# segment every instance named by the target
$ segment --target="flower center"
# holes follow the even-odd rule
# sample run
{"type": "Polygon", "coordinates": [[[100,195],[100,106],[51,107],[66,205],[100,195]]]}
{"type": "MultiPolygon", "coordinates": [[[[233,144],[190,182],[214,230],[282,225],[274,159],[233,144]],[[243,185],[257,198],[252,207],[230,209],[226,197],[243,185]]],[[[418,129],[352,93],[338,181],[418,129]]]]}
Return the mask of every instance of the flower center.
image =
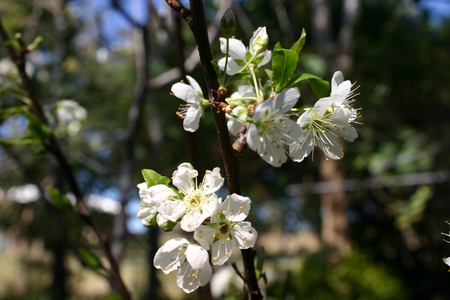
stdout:
{"type": "Polygon", "coordinates": [[[226,222],[221,222],[219,227],[219,231],[222,235],[226,235],[228,233],[230,225],[226,222]]]}
{"type": "Polygon", "coordinates": [[[201,190],[197,189],[191,193],[187,195],[186,194],[185,201],[190,208],[192,209],[196,209],[200,207],[203,202],[203,196],[204,196],[201,190]]]}

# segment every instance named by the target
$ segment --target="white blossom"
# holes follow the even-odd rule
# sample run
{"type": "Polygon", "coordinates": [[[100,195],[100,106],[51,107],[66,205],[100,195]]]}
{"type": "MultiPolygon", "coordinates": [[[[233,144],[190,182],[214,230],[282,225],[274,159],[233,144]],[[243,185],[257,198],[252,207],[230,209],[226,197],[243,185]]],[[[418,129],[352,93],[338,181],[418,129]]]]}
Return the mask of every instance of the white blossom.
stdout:
{"type": "Polygon", "coordinates": [[[208,250],[212,247],[211,252],[213,265],[222,265],[228,260],[232,253],[234,247],[238,247],[241,249],[245,249],[253,247],[257,238],[257,231],[252,227],[250,222],[243,221],[248,215],[250,208],[251,201],[248,197],[244,197],[237,194],[233,194],[227,197],[225,201],[220,206],[218,210],[212,217],[208,225],[201,225],[194,231],[194,237],[199,243],[203,247],[208,250]]]}
{"type": "Polygon", "coordinates": [[[173,173],[172,180],[173,185],[179,189],[179,194],[183,194],[183,198],[169,197],[157,203],[157,211],[165,218],[174,222],[181,218],[180,224],[182,229],[189,232],[195,230],[204,220],[212,215],[216,211],[219,201],[219,199],[215,193],[222,187],[224,180],[221,176],[219,168],[215,168],[211,171],[207,170],[202,182],[197,186],[197,180],[198,172],[188,163],[183,163],[178,166],[177,170],[173,173]]]}
{"type": "Polygon", "coordinates": [[[170,188],[166,186],[161,184],[153,186],[149,188],[146,182],[144,182],[137,185],[139,192],[139,196],[141,200],[140,209],[137,215],[138,218],[141,219],[144,226],[148,226],[151,220],[156,216],[158,212],[156,208],[156,203],[171,197],[176,196],[174,192],[170,188]]]}
{"type": "Polygon", "coordinates": [[[299,162],[313,152],[316,145],[324,152],[326,159],[341,159],[344,155],[343,148],[339,141],[341,137],[352,143],[358,136],[357,132],[351,123],[354,123],[359,114],[357,110],[351,107],[353,93],[352,88],[353,84],[348,80],[344,81],[342,72],[338,71],[333,74],[331,96],[319,99],[314,106],[301,115],[297,121],[301,128],[300,139],[290,146],[290,154],[293,160],[299,162]]]}
{"type": "Polygon", "coordinates": [[[249,129],[247,133],[247,142],[250,148],[258,153],[262,158],[275,167],[281,166],[287,159],[286,150],[284,146],[294,143],[298,138],[300,134],[300,127],[285,114],[288,111],[295,105],[300,95],[298,88],[289,88],[284,90],[273,98],[263,102],[256,106],[254,113],[254,124],[249,129]]]}
{"type": "Polygon", "coordinates": [[[200,120],[203,114],[203,109],[209,106],[209,102],[203,98],[203,93],[199,84],[190,76],[186,76],[186,77],[190,85],[183,83],[175,83],[172,87],[171,92],[177,97],[185,101],[187,103],[180,105],[179,112],[176,112],[178,116],[183,119],[183,126],[185,131],[194,132],[198,129],[200,120]]]}
{"type": "Polygon", "coordinates": [[[175,270],[178,270],[177,281],[177,285],[187,293],[195,291],[199,286],[203,286],[207,284],[211,278],[212,274],[212,269],[208,261],[209,257],[207,251],[197,244],[192,244],[187,240],[183,238],[176,238],[166,242],[161,248],[159,248],[154,258],[154,266],[167,274],[175,270]]]}
{"type": "MultiPolygon", "coordinates": [[[[250,46],[248,50],[244,44],[240,40],[233,38],[229,38],[229,54],[226,73],[229,75],[233,75],[237,73],[248,63],[253,63],[257,68],[270,62],[272,56],[269,50],[261,51],[264,49],[258,41],[268,40],[265,27],[259,27],[254,33],[250,41],[250,46]],[[256,39],[256,43],[254,46],[253,43],[256,39]]],[[[222,53],[227,54],[227,39],[223,38],[220,38],[220,46],[222,53]]],[[[217,62],[222,71],[225,67],[226,58],[224,57],[217,62]]]]}

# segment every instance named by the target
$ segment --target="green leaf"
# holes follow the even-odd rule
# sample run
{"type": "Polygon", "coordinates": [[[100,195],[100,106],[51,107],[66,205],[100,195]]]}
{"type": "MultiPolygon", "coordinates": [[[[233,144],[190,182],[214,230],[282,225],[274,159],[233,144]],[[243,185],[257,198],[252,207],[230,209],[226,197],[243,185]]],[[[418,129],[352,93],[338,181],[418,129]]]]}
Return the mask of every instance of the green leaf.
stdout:
{"type": "Polygon", "coordinates": [[[54,206],[59,210],[63,212],[70,212],[74,211],[74,207],[70,201],[66,196],[62,195],[59,189],[52,187],[48,187],[47,190],[46,190],[54,206]]]}
{"type": "Polygon", "coordinates": [[[158,227],[157,219],[157,215],[156,215],[151,219],[146,221],[147,224],[144,224],[145,227],[149,228],[153,228],[158,227]]]}
{"type": "Polygon", "coordinates": [[[271,80],[273,75],[273,71],[270,69],[264,69],[264,70],[266,73],[269,79],[270,80],[271,80]]]}
{"type": "Polygon", "coordinates": [[[176,226],[177,222],[173,222],[173,221],[168,220],[163,224],[161,224],[163,225],[159,227],[165,232],[171,232],[175,226],[176,226]]]}
{"type": "Polygon", "coordinates": [[[273,51],[282,50],[283,48],[281,46],[280,42],[279,42],[275,44],[273,51]]]}
{"type": "Polygon", "coordinates": [[[263,277],[265,277],[265,273],[262,272],[264,266],[265,256],[265,251],[264,247],[262,247],[260,252],[258,253],[257,262],[255,270],[256,275],[257,279],[258,280],[263,277]]]}
{"type": "Polygon", "coordinates": [[[297,66],[298,60],[298,54],[294,51],[283,49],[279,49],[273,51],[272,65],[273,73],[272,80],[274,83],[274,89],[276,93],[280,92],[283,88],[291,86],[288,84],[297,66]]]}
{"type": "Polygon", "coordinates": [[[150,169],[143,169],[142,172],[142,174],[146,182],[148,187],[150,187],[158,184],[162,184],[167,185],[170,183],[170,179],[167,177],[161,175],[155,171],[150,169]]]}
{"type": "Polygon", "coordinates": [[[239,80],[244,79],[248,77],[249,77],[250,73],[248,72],[244,72],[240,73],[237,73],[231,76],[227,81],[225,85],[226,86],[227,86],[233,82],[239,80]]]}
{"type": "Polygon", "coordinates": [[[303,47],[305,43],[306,39],[306,33],[304,28],[303,27],[302,32],[300,38],[295,42],[291,49],[291,50],[297,52],[295,53],[299,54],[303,47]]]}
{"type": "Polygon", "coordinates": [[[38,119],[36,115],[35,115],[29,111],[25,111],[25,115],[27,116],[28,120],[28,126],[30,133],[30,137],[36,138],[41,141],[43,141],[48,138],[52,131],[51,127],[43,123],[38,119]]]}
{"type": "Polygon", "coordinates": [[[288,86],[292,86],[303,80],[308,80],[313,90],[313,91],[317,98],[327,97],[329,95],[330,91],[330,85],[328,81],[324,80],[318,76],[307,73],[304,73],[300,75],[293,75],[290,80],[288,84],[288,86]]]}
{"type": "Polygon", "coordinates": [[[106,300],[122,300],[124,299],[117,294],[113,292],[112,292],[105,298],[103,299],[106,300]]]}
{"type": "Polygon", "coordinates": [[[84,262],[95,270],[102,269],[104,268],[98,256],[93,253],[88,249],[84,247],[80,247],[79,250],[80,255],[81,255],[84,262]]]}
{"type": "Polygon", "coordinates": [[[213,59],[211,62],[211,64],[218,78],[221,78],[222,77],[222,73],[219,66],[218,67],[217,61],[216,63],[213,59]]]}

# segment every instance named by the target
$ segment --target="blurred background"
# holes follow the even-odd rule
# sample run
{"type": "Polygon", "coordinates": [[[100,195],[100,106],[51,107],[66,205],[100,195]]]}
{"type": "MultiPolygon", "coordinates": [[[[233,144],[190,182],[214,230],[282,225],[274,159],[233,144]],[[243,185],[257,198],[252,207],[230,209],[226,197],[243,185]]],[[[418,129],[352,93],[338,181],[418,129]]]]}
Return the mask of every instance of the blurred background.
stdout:
{"type": "MultiPolygon", "coordinates": [[[[266,250],[265,268],[267,282],[260,281],[267,299],[450,299],[450,273],[441,258],[450,256],[450,244],[443,242],[441,233],[450,231],[445,221],[450,219],[450,157],[446,155],[450,149],[450,2],[445,0],[300,0],[240,1],[205,1],[211,45],[216,59],[221,58],[218,39],[221,35],[218,24],[225,10],[232,7],[240,23],[234,35],[246,44],[256,28],[266,25],[272,47],[277,42],[289,49],[305,28],[307,38],[297,71],[312,73],[329,80],[336,69],[358,86],[355,107],[361,107],[359,138],[346,146],[344,160],[325,162],[319,151],[301,163],[288,162],[280,168],[272,168],[250,150],[245,151],[241,169],[242,193],[252,199],[252,211],[248,219],[259,232],[257,251],[266,250]]],[[[179,163],[189,161],[201,172],[222,165],[211,114],[207,113],[199,130],[193,134],[182,131],[182,122],[175,114],[181,101],[170,94],[171,85],[189,74],[205,89],[194,39],[188,27],[162,0],[50,0],[46,1],[2,0],[0,4],[1,21],[10,35],[20,32],[27,43],[37,36],[44,37],[40,47],[27,56],[27,72],[31,77],[39,98],[70,162],[96,221],[109,237],[114,256],[119,259],[124,280],[135,299],[208,299],[204,288],[186,296],[176,285],[175,274],[165,275],[152,267],[153,254],[164,241],[183,234],[178,228],[168,235],[157,229],[145,229],[136,217],[140,202],[136,185],[143,181],[140,169],[149,168],[169,177],[179,163]]],[[[79,244],[89,248],[103,260],[96,237],[91,228],[74,215],[56,210],[42,196],[42,189],[54,185],[70,198],[70,192],[58,164],[39,144],[13,145],[4,141],[26,138],[28,133],[27,117],[19,114],[0,118],[0,299],[117,299],[105,277],[83,264],[77,255],[79,244]]],[[[3,43],[0,48],[0,109],[19,106],[20,80],[3,43]]],[[[214,299],[241,299],[242,283],[228,264],[217,269],[210,285],[214,299]]],[[[316,100],[309,85],[300,85],[302,106],[312,105],[316,100]]],[[[234,253],[239,266],[239,252],[234,253]]]]}

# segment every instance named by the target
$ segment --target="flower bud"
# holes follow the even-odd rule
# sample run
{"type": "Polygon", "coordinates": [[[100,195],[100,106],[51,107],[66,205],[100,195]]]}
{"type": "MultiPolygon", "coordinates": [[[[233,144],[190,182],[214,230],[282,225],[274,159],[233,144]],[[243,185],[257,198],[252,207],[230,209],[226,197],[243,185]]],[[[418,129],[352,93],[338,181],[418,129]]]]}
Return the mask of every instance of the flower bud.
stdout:
{"type": "Polygon", "coordinates": [[[255,32],[253,36],[250,41],[251,47],[252,47],[251,52],[253,52],[253,54],[259,54],[265,51],[266,50],[268,45],[269,39],[268,35],[266,31],[266,27],[259,27],[255,32]]]}
{"type": "Polygon", "coordinates": [[[221,20],[221,28],[223,31],[226,38],[230,38],[232,34],[235,30],[237,26],[236,16],[235,15],[232,9],[228,8],[224,14],[221,20]]]}

